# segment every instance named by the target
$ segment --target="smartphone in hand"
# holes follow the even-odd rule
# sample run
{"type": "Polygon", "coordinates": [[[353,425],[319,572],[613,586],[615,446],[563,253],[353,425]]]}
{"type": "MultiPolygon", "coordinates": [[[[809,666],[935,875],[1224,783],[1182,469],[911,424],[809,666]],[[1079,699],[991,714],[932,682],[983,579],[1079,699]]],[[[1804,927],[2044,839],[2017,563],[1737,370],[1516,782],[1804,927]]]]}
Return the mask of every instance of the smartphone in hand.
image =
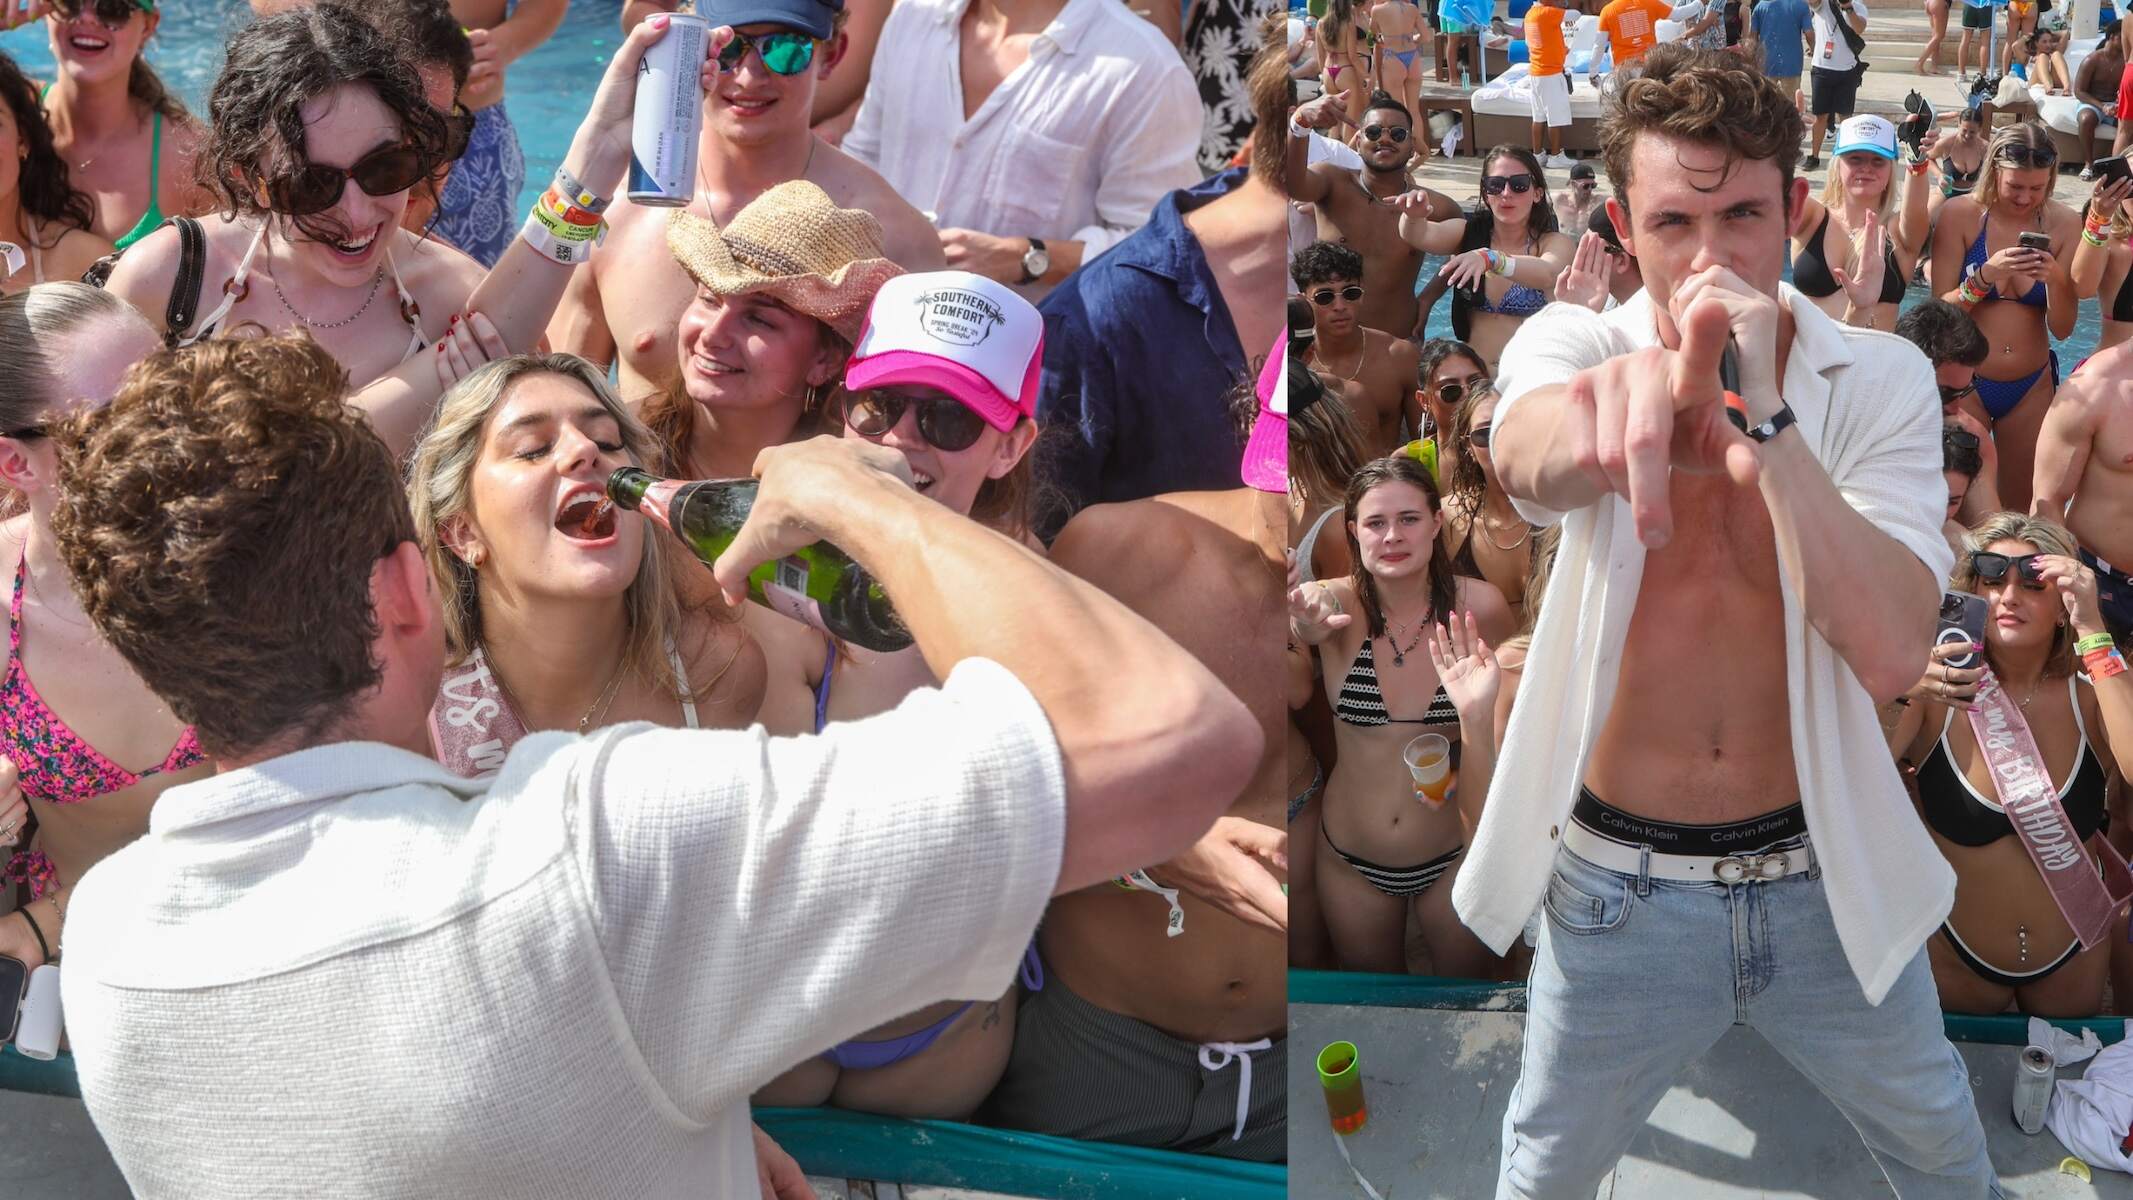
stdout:
{"type": "Polygon", "coordinates": [[[2023,231],[2018,236],[2018,244],[2024,248],[2041,252],[2049,253],[2051,249],[2050,236],[2040,231],[2023,231]]]}
{"type": "Polygon", "coordinates": [[[2127,155],[2119,155],[2112,157],[2099,159],[2092,163],[2096,179],[2099,183],[2105,183],[2124,178],[2133,178],[2133,164],[2129,164],[2127,155]]]}
{"type": "MultiPolygon", "coordinates": [[[[1935,641],[1936,646],[1953,643],[1969,646],[1983,645],[1987,614],[1987,603],[1983,598],[1972,594],[1951,591],[1944,594],[1941,606],[1939,627],[1935,641]]],[[[1954,669],[1969,669],[1978,665],[1979,653],[1973,650],[1957,658],[1948,660],[1946,665],[1954,669]]]]}

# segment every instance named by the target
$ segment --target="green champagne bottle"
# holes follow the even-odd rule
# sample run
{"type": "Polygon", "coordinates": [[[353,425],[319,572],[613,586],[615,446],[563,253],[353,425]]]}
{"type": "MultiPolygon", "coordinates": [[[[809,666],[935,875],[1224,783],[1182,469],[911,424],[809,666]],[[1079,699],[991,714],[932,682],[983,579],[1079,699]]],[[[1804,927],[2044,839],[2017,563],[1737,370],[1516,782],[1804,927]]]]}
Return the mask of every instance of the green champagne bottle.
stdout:
{"type": "MultiPolygon", "coordinates": [[[[759,566],[747,577],[750,600],[868,650],[890,653],[910,646],[914,640],[895,613],[885,593],[864,568],[829,542],[818,542],[780,560],[759,566]]],[[[605,492],[617,506],[640,512],[684,542],[707,567],[735,540],[756,499],[760,483],[753,479],[686,481],[662,479],[638,468],[625,467],[611,474],[605,492]]]]}

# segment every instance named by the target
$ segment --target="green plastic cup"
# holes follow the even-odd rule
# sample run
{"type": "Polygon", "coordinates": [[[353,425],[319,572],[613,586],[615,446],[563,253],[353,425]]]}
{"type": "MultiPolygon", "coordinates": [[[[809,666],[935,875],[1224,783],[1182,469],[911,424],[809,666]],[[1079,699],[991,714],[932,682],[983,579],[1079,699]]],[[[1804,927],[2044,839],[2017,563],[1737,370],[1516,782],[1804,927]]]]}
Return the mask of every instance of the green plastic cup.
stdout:
{"type": "Polygon", "coordinates": [[[1317,1057],[1316,1064],[1333,1129],[1340,1134],[1350,1134],[1360,1129],[1367,1121],[1367,1111],[1360,1073],[1359,1051],[1352,1041],[1337,1041],[1322,1048],[1317,1057]]]}

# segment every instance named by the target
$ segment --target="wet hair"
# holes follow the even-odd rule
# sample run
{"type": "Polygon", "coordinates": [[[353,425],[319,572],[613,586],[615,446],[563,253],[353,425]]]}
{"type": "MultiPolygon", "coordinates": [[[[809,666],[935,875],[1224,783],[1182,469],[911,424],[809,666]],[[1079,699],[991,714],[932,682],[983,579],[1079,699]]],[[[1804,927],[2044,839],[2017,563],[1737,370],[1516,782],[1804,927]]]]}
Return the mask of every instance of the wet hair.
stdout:
{"type": "Polygon", "coordinates": [[[1607,97],[1598,132],[1612,193],[1627,212],[1636,141],[1648,133],[1719,148],[1728,156],[1728,174],[1742,161],[1771,161],[1780,171],[1780,194],[1788,201],[1805,132],[1804,123],[1792,100],[1743,56],[1721,51],[1697,51],[1678,43],[1664,43],[1649,50],[1641,64],[1607,97]]]}
{"type": "Polygon", "coordinates": [[[1418,461],[1401,453],[1369,461],[1351,477],[1345,495],[1344,530],[1352,562],[1351,581],[1363,605],[1367,637],[1382,636],[1386,624],[1373,577],[1367,572],[1355,528],[1360,503],[1374,490],[1390,484],[1409,484],[1424,492],[1429,512],[1441,520],[1431,546],[1428,568],[1430,605],[1421,620],[1431,622],[1447,620],[1456,607],[1457,593],[1441,522],[1442,498],[1436,482],[1418,461]]]}
{"type": "Polygon", "coordinates": [[[1293,256],[1290,267],[1291,274],[1301,289],[1308,291],[1320,283],[1345,280],[1360,281],[1363,277],[1364,265],[1361,254],[1341,242],[1319,241],[1310,244],[1293,256]]]}
{"type": "Polygon", "coordinates": [[[1258,26],[1259,52],[1252,58],[1245,75],[1246,90],[1254,123],[1247,160],[1250,174],[1282,194],[1287,194],[1287,129],[1289,114],[1296,102],[1296,83],[1290,76],[1286,56],[1287,10],[1270,10],[1258,26]]]}
{"type": "Polygon", "coordinates": [[[100,322],[132,323],[152,337],[153,329],[134,307],[110,293],[76,281],[36,284],[20,293],[0,296],[0,431],[18,430],[43,423],[44,416],[72,397],[67,364],[81,348],[75,340],[100,322]]]}
{"type": "MultiPolygon", "coordinates": [[[[354,9],[335,2],[291,9],[242,28],[230,41],[227,60],[209,95],[210,133],[197,161],[200,183],[214,194],[225,216],[266,216],[272,213],[265,198],[268,181],[306,159],[304,105],[345,85],[367,86],[399,121],[402,137],[434,165],[441,158],[446,139],[445,118],[428,103],[419,75],[399,43],[354,9]]],[[[350,233],[325,213],[285,219],[311,239],[330,242],[344,239],[350,233]]]]}
{"type": "Polygon", "coordinates": [[[1468,439],[1473,427],[1474,415],[1483,404],[1499,402],[1499,394],[1492,388],[1478,388],[1464,396],[1453,412],[1450,427],[1440,439],[1440,462],[1443,466],[1446,498],[1456,498],[1478,520],[1487,483],[1477,456],[1469,451],[1468,439]],[[1461,451],[1447,462],[1442,454],[1442,443],[1447,441],[1458,446],[1461,451]]]}
{"type": "MultiPolygon", "coordinates": [[[[2075,537],[2063,525],[2050,520],[2012,511],[2002,511],[1986,517],[1965,534],[1949,583],[1949,590],[1978,594],[1978,581],[1971,556],[2000,541],[2020,541],[2032,545],[2038,553],[2073,558],[2078,553],[2075,537]]],[[[2047,677],[2064,678],[2075,672],[2074,636],[2070,623],[2058,626],[2043,671],[2047,677]]],[[[1991,655],[1989,640],[1987,656],[1991,655]]]]}
{"type": "MultiPolygon", "coordinates": [[[[581,386],[619,425],[623,447],[634,466],[656,462],[659,452],[652,434],[608,388],[605,372],[570,354],[523,354],[491,362],[460,381],[442,398],[433,424],[413,453],[405,492],[424,555],[439,593],[450,667],[464,662],[483,641],[478,572],[450,549],[441,533],[447,522],[472,510],[472,475],[481,458],[488,421],[519,382],[546,375],[567,379],[581,386]]],[[[677,597],[678,545],[649,528],[637,572],[621,597],[629,624],[623,666],[678,699],[702,700],[725,673],[692,686],[684,686],[666,652],[682,624],[682,607],[677,597]]]]}
{"type": "Polygon", "coordinates": [[[51,130],[43,113],[37,89],[12,58],[0,52],[0,101],[9,111],[17,136],[27,150],[19,175],[18,192],[22,210],[37,220],[41,248],[55,247],[70,226],[85,230],[92,227],[96,213],[93,198],[71,187],[68,165],[56,150],[51,130]]]}
{"type": "Polygon", "coordinates": [[[1973,433],[1956,423],[1950,422],[1943,425],[1943,471],[1956,473],[1973,480],[1981,473],[1983,462],[1981,449],[1973,433]]]}
{"type": "Polygon", "coordinates": [[[1383,90],[1377,90],[1372,93],[1363,111],[1364,116],[1377,111],[1397,112],[1413,126],[1413,116],[1404,104],[1390,93],[1383,90]]]}
{"type": "Polygon", "coordinates": [[[1318,376],[1302,360],[1291,358],[1288,367],[1291,408],[1288,425],[1288,470],[1291,494],[1304,500],[1307,515],[1342,502],[1348,483],[1369,457],[1364,433],[1347,404],[1326,396],[1304,408],[1297,405],[1298,395],[1305,389],[1325,390],[1318,376]]]}
{"type": "Polygon", "coordinates": [[[1930,299],[1906,310],[1895,323],[1894,332],[1917,346],[1935,367],[1956,364],[1975,368],[1985,361],[1990,351],[1989,344],[1968,313],[1953,304],[1937,299],[1930,299]]]}
{"type": "Polygon", "coordinates": [[[372,649],[381,632],[371,589],[376,563],[417,536],[393,456],[360,412],[346,403],[347,371],[302,331],[287,336],[217,339],[155,354],[134,368],[108,408],[54,428],[60,451],[59,498],[53,521],[58,548],[95,627],[215,758],[316,739],[342,723],[383,678],[372,649]]]}
{"type": "Polygon", "coordinates": [[[2044,126],[2036,121],[2024,120],[2000,129],[1990,140],[1979,180],[1972,194],[1972,199],[1987,213],[1997,204],[2001,170],[2024,170],[2041,168],[2023,168],[2002,164],[2001,156],[2008,148],[2019,147],[2031,150],[2051,150],[2054,164],[2047,171],[2045,202],[2049,202],[2056,185],[2057,148],[2044,126]]]}
{"type": "Polygon", "coordinates": [[[452,75],[455,95],[464,88],[473,63],[473,51],[468,34],[445,0],[367,0],[364,9],[373,23],[397,41],[416,66],[439,64],[446,66],[452,75]]]}

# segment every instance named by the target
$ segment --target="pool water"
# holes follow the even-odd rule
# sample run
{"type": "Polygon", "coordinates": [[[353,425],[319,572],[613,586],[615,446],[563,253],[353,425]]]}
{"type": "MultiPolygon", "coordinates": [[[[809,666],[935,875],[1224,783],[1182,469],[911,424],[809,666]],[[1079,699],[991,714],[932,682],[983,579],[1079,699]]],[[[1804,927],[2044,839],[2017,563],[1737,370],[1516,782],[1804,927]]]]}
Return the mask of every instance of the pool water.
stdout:
{"type": "MultiPolygon", "coordinates": [[[[2077,322],[2070,337],[2052,342],[2060,360],[2060,376],[2062,380],[2085,358],[2094,352],[2100,338],[2100,306],[2095,299],[2082,301],[2077,312],[2077,322]]],[[[1425,328],[1430,338],[1453,338],[1450,297],[1446,295],[1433,309],[1425,328]]],[[[1899,311],[1905,311],[1932,297],[1926,286],[1914,285],[1908,289],[1899,311]]],[[[1426,283],[1446,261],[1443,257],[1426,256],[1417,283],[1426,283]]],[[[1783,275],[1784,281],[1791,282],[1791,269],[1789,263],[1783,275]]]]}
{"type": "MultiPolygon", "coordinates": [[[[527,163],[526,185],[520,196],[520,209],[529,209],[551,178],[583,117],[606,66],[620,42],[621,0],[573,0],[559,29],[546,43],[513,65],[508,74],[506,107],[518,131],[527,163]]],[[[208,92],[223,63],[228,36],[254,19],[245,0],[162,0],[162,25],[146,56],[170,88],[204,119],[208,92]]],[[[42,23],[0,35],[0,52],[11,56],[34,78],[49,79],[55,69],[42,23]]]]}

